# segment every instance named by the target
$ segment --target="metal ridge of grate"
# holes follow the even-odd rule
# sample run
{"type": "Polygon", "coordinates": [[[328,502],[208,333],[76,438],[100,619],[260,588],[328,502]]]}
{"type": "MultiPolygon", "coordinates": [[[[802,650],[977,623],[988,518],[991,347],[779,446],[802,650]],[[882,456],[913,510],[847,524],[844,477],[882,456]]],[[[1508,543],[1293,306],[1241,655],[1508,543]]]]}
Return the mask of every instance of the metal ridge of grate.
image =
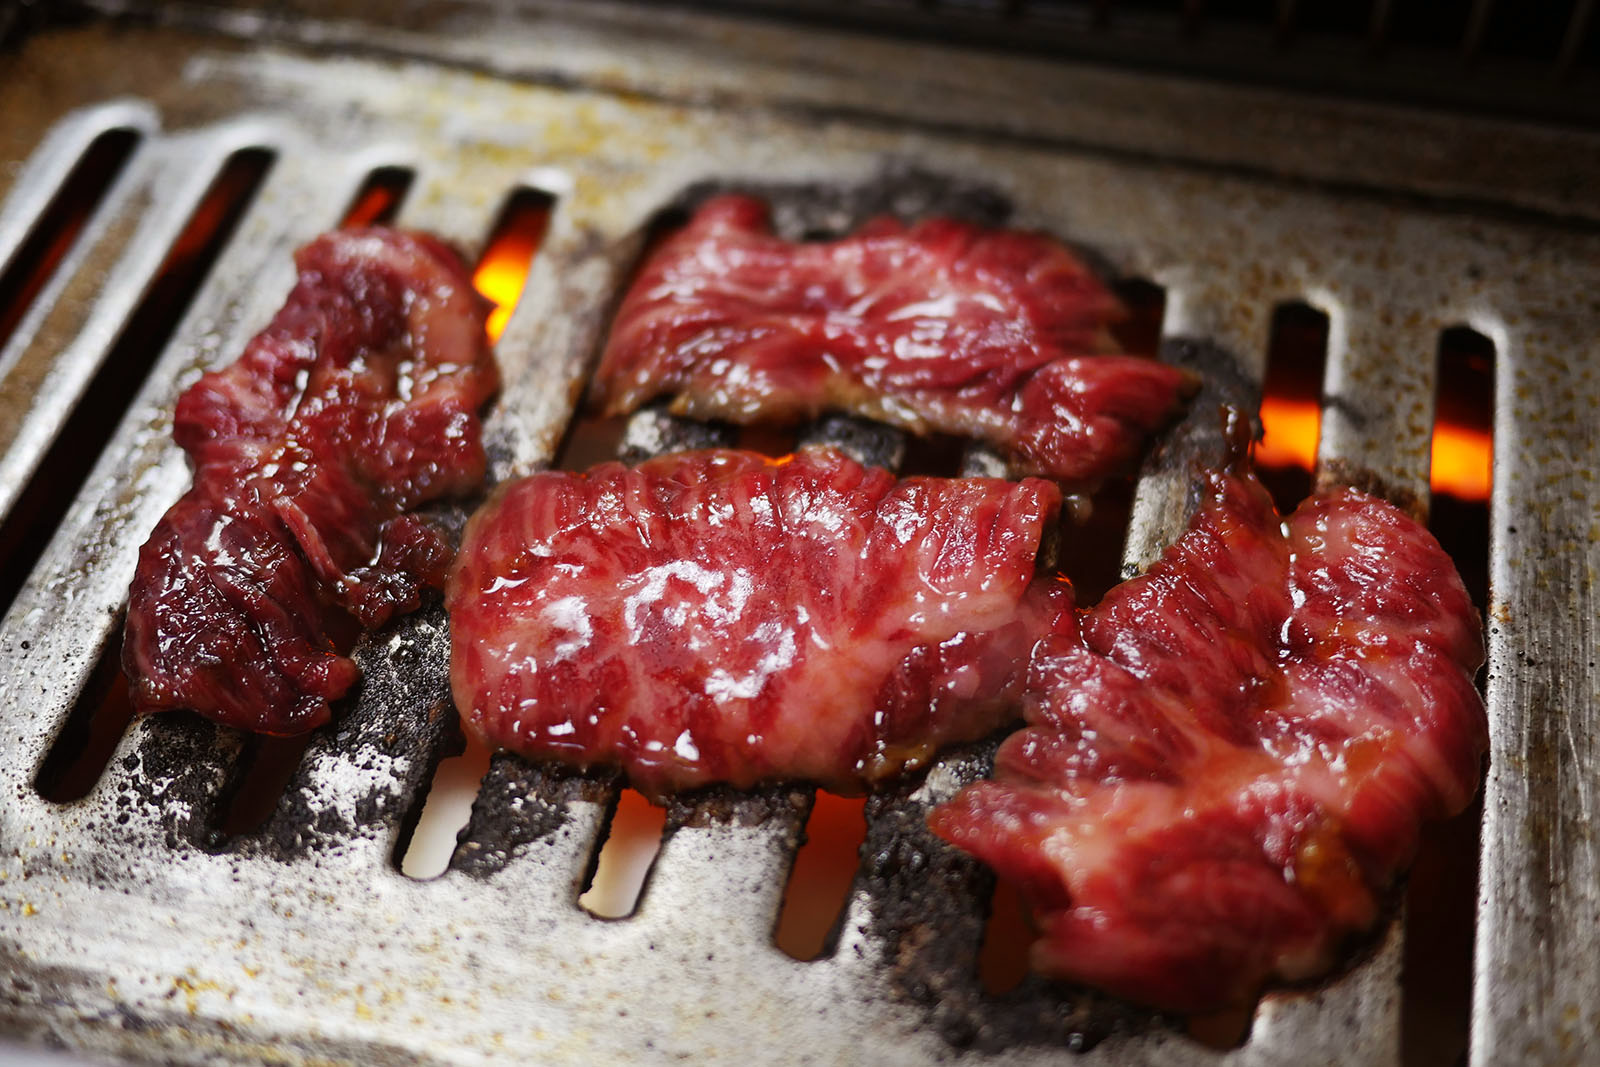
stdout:
{"type": "MultiPolygon", "coordinates": [[[[496,479],[548,465],[575,408],[611,308],[651,219],[707,183],[805,192],[804,200],[942,203],[918,182],[990,190],[1021,225],[1048,227],[1095,251],[1116,274],[1149,278],[1167,290],[1164,355],[1204,369],[1210,392],[1151,456],[1137,490],[1125,566],[1146,565],[1187,521],[1195,465],[1216,458],[1215,398],[1253,402],[1273,304],[1301,297],[1331,320],[1321,467],[1325,477],[1372,476],[1398,497],[1425,501],[1438,330],[1463,321],[1494,339],[1498,359],[1489,689],[1493,735],[1478,942],[1473,1062],[1561,1062],[1600,1021],[1589,910],[1600,883],[1591,841],[1573,830],[1597,814],[1582,775],[1600,703],[1593,576],[1600,563],[1590,480],[1600,452],[1594,421],[1595,235],[1461,216],[1054,148],[972,143],[940,133],[756,112],[715,112],[592,91],[503,83],[425,66],[222,50],[192,54],[181,75],[149,72],[147,154],[169,174],[192,175],[244,142],[272,147],[279,159],[0,629],[0,847],[0,1028],[98,1053],[167,1061],[508,1062],[693,1056],[702,1062],[927,1062],[963,1049],[972,1062],[1053,1062],[1096,1024],[1060,991],[1029,986],[1009,1001],[972,992],[985,875],[921,830],[921,813],[985,766],[982,746],[948,754],[924,777],[871,802],[866,857],[831,956],[799,964],[771,944],[784,881],[808,802],[804,789],[700,797],[676,806],[641,907],[626,921],[597,921],[575,905],[609,807],[613,781],[496,758],[446,874],[425,883],[402,877],[395,861],[435,762],[454,744],[441,613],[427,610],[375,634],[360,651],[368,684],[337,725],[316,736],[266,827],[229,839],[216,835],[213,816],[239,760],[237,737],[176,715],[136,723],[87,797],[55,806],[33,792],[33,775],[114,627],[139,542],[188,479],[169,432],[173,397],[202,368],[231,360],[289,288],[292,247],[330,226],[371,168],[405,164],[418,174],[400,218],[475,250],[509,190],[532,184],[556,196],[550,229],[499,349],[506,387],[487,424],[496,479]]],[[[1348,973],[1317,989],[1270,992],[1241,1048],[1215,1051],[1149,1019],[1115,1018],[1085,1063],[1391,1063],[1398,1058],[1400,924],[1395,923],[1348,973]]],[[[124,243],[86,233],[84,257],[30,315],[77,324],[71,359],[91,373],[164,247],[155,219],[177,216],[187,183],[150,182],[150,207],[107,202],[105,231],[133,233],[124,243]],[[95,261],[126,265],[86,291],[74,287],[95,261]]],[[[653,452],[702,431],[647,413],[630,424],[629,445],[653,452]]],[[[36,162],[0,209],[0,238],[40,197],[36,162]]],[[[80,111],[59,128],[90,136],[118,116],[80,111]]],[[[893,460],[893,434],[845,438],[893,460]]],[[[0,107],[30,88],[0,86],[0,107]]],[[[30,415],[48,435],[57,414],[30,415]]]]}

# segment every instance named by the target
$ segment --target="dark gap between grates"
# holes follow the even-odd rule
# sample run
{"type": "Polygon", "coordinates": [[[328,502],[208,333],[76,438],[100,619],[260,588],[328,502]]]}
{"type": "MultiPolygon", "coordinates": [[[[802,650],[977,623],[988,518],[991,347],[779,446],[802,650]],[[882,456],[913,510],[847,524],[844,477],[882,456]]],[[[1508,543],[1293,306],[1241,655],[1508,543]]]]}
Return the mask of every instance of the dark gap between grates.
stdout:
{"type": "Polygon", "coordinates": [[[778,426],[763,423],[736,427],[735,435],[735,447],[770,457],[777,458],[793,452],[797,446],[798,428],[778,426]]]}
{"type": "Polygon", "coordinates": [[[97,782],[134,715],[129,689],[121,669],[122,626],[120,614],[111,636],[64,724],[42,761],[35,778],[34,787],[40,796],[53,803],[68,803],[85,797],[97,782]]]}
{"type": "Polygon", "coordinates": [[[341,228],[358,228],[387,225],[393,222],[410,189],[415,177],[413,169],[401,167],[382,167],[372,171],[352,199],[340,223],[341,228]]]}
{"type": "Polygon", "coordinates": [[[1113,335],[1120,346],[1127,353],[1153,358],[1159,356],[1166,302],[1166,292],[1164,288],[1141,278],[1134,277],[1119,280],[1111,285],[1113,290],[1128,312],[1127,317],[1112,328],[1113,335]]]}
{"type": "Polygon", "coordinates": [[[51,538],[152,365],[160,355],[275,159],[274,152],[252,147],[230,156],[180,233],[159,270],[70,417],[65,422],[0,530],[0,558],[8,561],[0,576],[0,614],[4,613],[51,538]]]}
{"type": "Polygon", "coordinates": [[[246,735],[233,772],[218,799],[213,839],[216,844],[259,827],[272,815],[283,791],[299,766],[310,740],[309,733],[288,737],[246,735]]]}
{"type": "Polygon", "coordinates": [[[1249,1039],[1253,1022],[1258,1006],[1254,1003],[1248,1006],[1229,1009],[1209,1014],[1188,1016],[1185,1020],[1185,1031],[1190,1037],[1203,1046],[1218,1050],[1228,1050],[1242,1047],[1249,1039]]]}
{"type": "Polygon", "coordinates": [[[422,809],[411,831],[403,835],[406,845],[400,865],[401,872],[410,878],[424,880],[440,876],[447,870],[460,832],[468,824],[473,803],[489,770],[493,752],[474,736],[466,733],[464,752],[441,760],[433,773],[422,809]]]}
{"type": "Polygon", "coordinates": [[[899,473],[903,477],[923,476],[952,477],[959,475],[969,439],[951,434],[935,433],[922,437],[912,437],[907,440],[904,460],[899,473]]]}
{"type": "MultiPolygon", "coordinates": [[[[1087,607],[1096,603],[1107,591],[1122,580],[1122,556],[1133,505],[1134,485],[1131,477],[1110,478],[1088,498],[1067,499],[1057,529],[1055,564],[1071,581],[1078,604],[1087,607]]],[[[1124,352],[1149,358],[1159,358],[1166,303],[1166,289],[1142,278],[1132,277],[1113,282],[1112,287],[1129,314],[1112,328],[1113,338],[1124,352]]]]}
{"type": "Polygon", "coordinates": [[[1281,304],[1274,310],[1259,412],[1263,434],[1252,450],[1256,471],[1281,513],[1287,514],[1312,492],[1321,419],[1322,392],[1329,330],[1329,316],[1302,302],[1281,304]]]}
{"type": "Polygon", "coordinates": [[[1127,478],[1110,479],[1090,498],[1088,509],[1065,508],[1058,524],[1059,538],[1056,556],[1059,569],[1071,580],[1076,601],[1081,607],[1092,607],[1114,586],[1122,580],[1122,557],[1134,501],[1134,482],[1127,478]],[[1074,513],[1087,510],[1086,518],[1074,513]]]}
{"type": "Polygon", "coordinates": [[[626,416],[580,416],[571,422],[561,445],[557,450],[553,467],[563,470],[580,471],[616,458],[621,448],[628,421],[626,416]]]}
{"type": "Polygon", "coordinates": [[[860,863],[860,850],[866,839],[865,798],[842,796],[818,789],[804,832],[804,842],[798,851],[786,887],[775,935],[776,946],[795,960],[810,961],[830,954],[837,935],[839,918],[848,901],[852,884],[860,863]]]}
{"type": "Polygon", "coordinates": [[[10,260],[0,271],[0,351],[4,348],[11,335],[70,250],[128,162],[142,138],[138,131],[124,127],[102,131],[85,149],[10,260]]]}
{"type": "MultiPolygon", "coordinates": [[[[1407,1065],[1452,1062],[1466,1057],[1471,1014],[1473,946],[1483,803],[1481,794],[1457,817],[1427,826],[1406,886],[1407,921],[1402,968],[1402,1058],[1407,1065]]],[[[1487,338],[1463,326],[1442,332],[1437,352],[1438,381],[1432,451],[1430,528],[1454,561],[1481,613],[1488,601],[1489,509],[1492,470],[1495,348],[1487,338]]],[[[1480,670],[1478,682],[1481,690],[1486,674],[1480,670]]]]}
{"type": "Polygon", "coordinates": [[[1488,515],[1492,465],[1495,353],[1491,340],[1467,328],[1458,327],[1443,331],[1438,348],[1438,381],[1430,479],[1432,495],[1430,527],[1456,562],[1469,591],[1481,611],[1488,604],[1488,515]]]}
{"type": "Polygon", "coordinates": [[[983,990],[991,996],[1007,993],[1021,985],[1029,972],[1028,953],[1035,936],[1030,910],[1017,887],[1008,881],[997,880],[990,902],[989,914],[984,926],[978,960],[978,977],[983,990]]]}

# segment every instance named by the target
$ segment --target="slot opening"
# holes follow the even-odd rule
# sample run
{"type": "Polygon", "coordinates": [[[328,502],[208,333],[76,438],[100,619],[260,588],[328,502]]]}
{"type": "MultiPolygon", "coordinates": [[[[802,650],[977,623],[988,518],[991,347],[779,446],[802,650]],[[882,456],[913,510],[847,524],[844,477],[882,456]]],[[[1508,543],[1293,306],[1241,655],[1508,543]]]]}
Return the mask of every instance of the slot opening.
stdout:
{"type": "Polygon", "coordinates": [[[799,437],[799,427],[785,426],[762,423],[734,427],[735,447],[774,458],[790,454],[795,451],[799,437]]]}
{"type": "Polygon", "coordinates": [[[1121,349],[1129,354],[1155,358],[1159,356],[1166,305],[1166,289],[1143,278],[1131,277],[1114,282],[1111,288],[1128,312],[1127,317],[1112,326],[1111,332],[1121,349]]]}
{"type": "Polygon", "coordinates": [[[1256,472],[1282,514],[1288,514],[1312,492],[1321,424],[1322,395],[1329,331],[1329,316],[1303,302],[1279,304],[1272,317],[1266,368],[1259,411],[1263,437],[1251,448],[1256,472]]]}
{"type": "Polygon", "coordinates": [[[362,185],[354,196],[341,221],[340,227],[349,229],[388,225],[393,222],[409,191],[415,176],[410,168],[389,166],[376,169],[369,173],[362,185]]]}
{"type": "Polygon", "coordinates": [[[491,230],[474,272],[473,281],[478,292],[495,305],[485,325],[491,342],[498,341],[521,299],[532,264],[544,240],[555,201],[553,196],[540,190],[523,187],[517,190],[508,198],[491,230]]]}
{"type": "MultiPolygon", "coordinates": [[[[412,879],[428,880],[445,874],[460,833],[470,821],[472,806],[491,762],[492,752],[467,731],[461,751],[437,762],[411,826],[400,833],[398,863],[401,872],[412,879]]],[[[498,340],[517,305],[547,229],[555,198],[539,190],[520,188],[509,197],[491,227],[483,251],[474,268],[473,282],[477,292],[495,306],[485,325],[491,343],[498,340]]],[[[612,427],[600,424],[617,420],[577,420],[569,429],[560,453],[578,450],[586,460],[592,450],[596,462],[613,454],[615,446],[606,444],[612,427]]],[[[406,183],[397,194],[396,167],[376,170],[356,198],[353,211],[383,196],[392,219],[412,179],[410,171],[398,171],[406,183]]]]}
{"type": "Polygon", "coordinates": [[[650,871],[659,852],[666,820],[666,809],[652,803],[635,790],[623,788],[607,824],[592,872],[576,902],[594,917],[606,919],[622,919],[634,914],[650,871]]]}
{"type": "Polygon", "coordinates": [[[81,799],[91,792],[135,715],[128,686],[121,669],[122,621],[120,615],[108,640],[64,724],[52,742],[36,774],[33,787],[44,800],[61,805],[81,799]]]}
{"type": "Polygon", "coordinates": [[[465,738],[463,751],[440,761],[433,775],[419,816],[409,834],[403,835],[405,846],[399,869],[408,877],[420,880],[428,880],[444,874],[454,853],[459,836],[470,820],[472,808],[491,763],[493,751],[469,733],[465,738]]]}
{"type": "Polygon", "coordinates": [[[1112,588],[1123,580],[1122,560],[1134,502],[1135,486],[1131,478],[1113,478],[1104,483],[1089,500],[1088,508],[1063,507],[1058,526],[1059,548],[1056,554],[1058,568],[1071,580],[1075,601],[1081,607],[1092,607],[1112,588]]]}
{"type": "Polygon", "coordinates": [[[866,840],[865,797],[846,797],[819,790],[804,829],[804,841],[797,853],[786,884],[774,938],[776,946],[790,957],[805,963],[832,954],[840,923],[860,862],[860,851],[866,840]]]}
{"type": "MultiPolygon", "coordinates": [[[[1481,791],[1464,813],[1426,827],[1406,885],[1406,932],[1402,964],[1402,1060],[1409,1064],[1452,1062],[1466,1057],[1471,1014],[1473,955],[1483,807],[1481,791]]],[[[1430,529],[1454,561],[1480,613],[1486,611],[1489,593],[1489,545],[1496,351],[1490,339],[1465,327],[1453,327],[1441,333],[1437,351],[1436,413],[1432,441],[1430,529]]],[[[1479,671],[1478,686],[1483,689],[1487,672],[1479,671]]]]}
{"type": "Polygon", "coordinates": [[[621,449],[627,428],[628,416],[612,416],[608,417],[580,415],[570,422],[561,444],[557,450],[553,466],[557,470],[582,471],[598,464],[616,459],[621,449]]]}
{"type": "Polygon", "coordinates": [[[27,312],[76,243],[87,224],[127,164],[142,138],[137,129],[115,128],[100,133],[87,146],[8,263],[0,271],[0,351],[4,347],[27,312]]]}
{"type": "Polygon", "coordinates": [[[0,616],[4,613],[44,549],[155,361],[164,349],[264,179],[276,156],[270,150],[248,147],[229,157],[189,218],[101,366],[0,529],[0,558],[7,562],[0,574],[0,616]]]}
{"type": "Polygon", "coordinates": [[[960,475],[972,439],[950,434],[934,433],[924,436],[907,435],[904,459],[898,472],[900,477],[930,476],[943,477],[955,477],[960,475]]]}
{"type": "Polygon", "coordinates": [[[989,913],[983,929],[977,963],[979,983],[987,995],[998,996],[1017,988],[1029,974],[1029,950],[1036,937],[1030,911],[1019,889],[1011,882],[1001,879],[996,882],[990,902],[989,913]]]}
{"type": "Polygon", "coordinates": [[[1240,1048],[1248,1041],[1258,1005],[1252,1004],[1200,1015],[1193,1015],[1186,1018],[1185,1029],[1188,1035],[1198,1043],[1208,1048],[1224,1051],[1240,1048]]]}
{"type": "Polygon", "coordinates": [[[274,813],[288,784],[298,769],[313,735],[308,733],[286,737],[245,734],[242,750],[232,773],[217,802],[217,814],[211,826],[211,844],[216,847],[233,837],[259,829],[274,813]]]}

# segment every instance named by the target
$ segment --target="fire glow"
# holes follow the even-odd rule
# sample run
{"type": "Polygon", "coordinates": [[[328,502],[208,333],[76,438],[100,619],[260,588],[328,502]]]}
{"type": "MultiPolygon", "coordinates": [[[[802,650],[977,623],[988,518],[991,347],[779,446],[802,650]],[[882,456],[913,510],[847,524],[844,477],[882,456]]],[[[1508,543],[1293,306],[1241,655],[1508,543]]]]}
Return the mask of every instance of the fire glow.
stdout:
{"type": "Polygon", "coordinates": [[[485,323],[490,342],[497,341],[503,333],[523,291],[533,258],[541,245],[549,218],[549,201],[540,195],[518,195],[508,206],[488,243],[473,276],[474,285],[478,292],[496,306],[485,323]]]}
{"type": "Polygon", "coordinates": [[[1263,398],[1259,410],[1264,435],[1254,448],[1254,460],[1258,465],[1272,467],[1296,467],[1309,471],[1315,468],[1316,454],[1320,433],[1320,406],[1316,401],[1293,400],[1268,396],[1263,398]]]}
{"type": "Polygon", "coordinates": [[[1431,488],[1434,493],[1446,493],[1463,500],[1487,501],[1490,492],[1492,463],[1492,435],[1472,427],[1441,421],[1436,424],[1432,437],[1431,488]]]}
{"type": "MultiPolygon", "coordinates": [[[[1463,500],[1483,501],[1488,499],[1491,481],[1492,439],[1490,434],[1472,426],[1442,420],[1436,424],[1432,437],[1430,486],[1434,493],[1445,493],[1463,500]]],[[[1297,467],[1309,471],[1315,469],[1316,454],[1320,433],[1320,407],[1316,402],[1265,397],[1259,407],[1264,436],[1255,446],[1254,457],[1257,464],[1268,467],[1297,467]]]]}

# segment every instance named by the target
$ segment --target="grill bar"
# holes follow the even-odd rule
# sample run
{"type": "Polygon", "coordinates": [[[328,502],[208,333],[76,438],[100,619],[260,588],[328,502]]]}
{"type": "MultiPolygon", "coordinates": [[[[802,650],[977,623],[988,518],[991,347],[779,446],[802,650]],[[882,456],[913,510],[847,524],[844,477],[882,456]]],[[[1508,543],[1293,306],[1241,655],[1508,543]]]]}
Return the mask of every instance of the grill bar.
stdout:
{"type": "Polygon", "coordinates": [[[1593,919],[1600,890],[1600,852],[1591,829],[1600,813],[1592,781],[1600,754],[1600,597],[1600,529],[1593,472],[1600,469],[1600,430],[1593,415],[1600,400],[1593,299],[1532,291],[1514,322],[1479,313],[1474,325],[1494,340],[1497,356],[1494,476],[1492,484],[1488,694],[1491,726],[1490,768],[1485,793],[1472,1033],[1472,1063],[1580,1061],[1600,1021],[1600,930],[1593,919]]]}
{"type": "Polygon", "coordinates": [[[1424,356],[1437,349],[1441,320],[1404,321],[1365,290],[1351,287],[1332,294],[1329,353],[1318,465],[1318,485],[1355,484],[1364,488],[1379,487],[1394,502],[1417,513],[1426,509],[1437,362],[1424,356]],[[1361,401],[1376,396],[1391,401],[1380,405],[1361,401]]]}

